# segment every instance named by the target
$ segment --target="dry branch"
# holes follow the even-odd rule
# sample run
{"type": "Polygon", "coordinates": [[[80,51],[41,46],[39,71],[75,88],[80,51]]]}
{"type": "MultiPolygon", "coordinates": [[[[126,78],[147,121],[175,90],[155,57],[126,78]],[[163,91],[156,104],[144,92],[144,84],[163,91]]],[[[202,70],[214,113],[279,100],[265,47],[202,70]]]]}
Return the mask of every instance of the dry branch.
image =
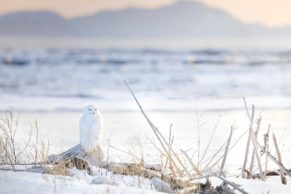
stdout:
{"type": "Polygon", "coordinates": [[[244,194],[248,194],[245,190],[239,187],[240,186],[232,182],[227,180],[224,178],[220,176],[215,176],[220,179],[227,184],[231,186],[236,190],[237,190],[242,193],[244,194]]]}
{"type": "Polygon", "coordinates": [[[49,162],[55,164],[63,163],[73,158],[79,158],[83,159],[87,161],[92,165],[99,166],[101,163],[104,156],[104,155],[100,146],[97,146],[92,152],[88,153],[84,151],[80,144],[77,145],[64,152],[60,154],[54,155],[50,155],[49,158],[49,162]]]}
{"type": "Polygon", "coordinates": [[[191,159],[185,151],[181,150],[181,151],[184,155],[188,161],[191,165],[192,169],[200,176],[204,176],[203,175],[197,166],[193,163],[191,159]]]}
{"type": "Polygon", "coordinates": [[[262,167],[259,155],[257,148],[257,144],[255,138],[254,132],[252,131],[250,131],[251,135],[251,139],[253,144],[253,147],[255,155],[259,169],[260,176],[263,181],[264,181],[264,179],[262,167]]]}
{"type": "Polygon", "coordinates": [[[229,137],[227,141],[227,146],[226,144],[224,155],[220,169],[220,173],[224,172],[223,171],[223,170],[226,160],[229,150],[229,147],[231,140],[233,132],[233,126],[231,126],[231,129],[229,137]]]}
{"type": "MultiPolygon", "coordinates": [[[[262,147],[258,141],[259,140],[255,140],[257,145],[263,153],[267,154],[268,157],[276,164],[277,164],[280,169],[284,171],[284,173],[286,173],[290,178],[291,176],[291,174],[285,166],[273,156],[270,152],[266,152],[264,148],[262,147]]],[[[250,121],[251,119],[250,115],[249,117],[248,109],[247,112],[248,114],[250,121]]],[[[245,104],[246,106],[246,102],[244,98],[245,104]]],[[[246,108],[247,110],[247,105],[246,108]]]]}
{"type": "MultiPolygon", "coordinates": [[[[266,134],[264,134],[264,144],[265,152],[269,152],[269,139],[270,125],[268,126],[268,130],[266,134]]],[[[265,167],[264,174],[264,178],[266,178],[266,176],[268,165],[268,157],[269,156],[265,155],[265,167]]]]}
{"type": "MultiPolygon", "coordinates": [[[[253,150],[251,158],[251,162],[250,165],[248,173],[249,172],[248,176],[249,175],[251,175],[253,170],[254,164],[255,154],[254,150],[253,150]]],[[[261,116],[257,121],[257,127],[255,133],[255,137],[257,141],[259,130],[260,130],[261,122],[261,118],[262,120],[261,116]]],[[[246,177],[250,178],[249,176],[246,177]]]]}
{"type": "Polygon", "coordinates": [[[254,106],[252,106],[252,114],[250,115],[247,107],[245,99],[244,100],[247,114],[250,116],[250,122],[249,131],[248,138],[246,146],[245,154],[242,170],[242,177],[245,178],[246,178],[246,176],[245,172],[248,159],[249,151],[250,144],[251,140],[251,135],[253,126],[254,114],[254,106]]]}
{"type": "MultiPolygon", "coordinates": [[[[169,158],[177,170],[178,170],[177,164],[175,162],[171,156],[171,155],[168,151],[165,145],[166,144],[168,148],[170,148],[171,151],[178,162],[181,166],[183,168],[184,172],[186,172],[189,177],[191,176],[190,174],[183,163],[178,156],[174,151],[170,145],[169,147],[170,142],[167,142],[167,141],[163,135],[162,135],[158,129],[151,121],[148,117],[147,115],[140,104],[135,95],[125,80],[124,82],[125,84],[131,93],[135,101],[140,109],[140,110],[142,114],[145,118],[152,129],[157,138],[158,139],[166,154],[169,158]]],[[[178,173],[181,175],[182,175],[181,171],[179,169],[178,173]]]]}
{"type": "MultiPolygon", "coordinates": [[[[282,162],[281,155],[277,142],[275,135],[273,133],[273,140],[277,154],[278,160],[281,164],[282,162]]],[[[282,184],[287,184],[287,180],[282,169],[280,169],[280,175],[282,184]]]]}

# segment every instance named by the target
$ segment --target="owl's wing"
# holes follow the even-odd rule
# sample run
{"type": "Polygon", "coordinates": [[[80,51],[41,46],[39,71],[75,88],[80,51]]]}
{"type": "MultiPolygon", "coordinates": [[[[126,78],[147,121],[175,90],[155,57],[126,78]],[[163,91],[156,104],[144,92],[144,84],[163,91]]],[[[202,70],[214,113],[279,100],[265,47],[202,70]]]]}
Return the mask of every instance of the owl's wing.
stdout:
{"type": "Polygon", "coordinates": [[[95,132],[93,132],[98,138],[102,130],[102,125],[100,119],[96,118],[94,118],[91,123],[91,130],[95,132]]]}

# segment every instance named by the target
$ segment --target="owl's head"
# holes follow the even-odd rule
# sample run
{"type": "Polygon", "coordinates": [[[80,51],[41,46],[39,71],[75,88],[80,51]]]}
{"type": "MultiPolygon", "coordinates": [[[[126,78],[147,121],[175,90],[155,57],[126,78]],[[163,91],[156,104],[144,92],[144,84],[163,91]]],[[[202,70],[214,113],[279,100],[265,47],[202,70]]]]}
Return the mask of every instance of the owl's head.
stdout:
{"type": "Polygon", "coordinates": [[[91,114],[96,115],[100,112],[99,111],[96,107],[92,105],[88,105],[85,109],[84,113],[87,114],[91,114]]]}

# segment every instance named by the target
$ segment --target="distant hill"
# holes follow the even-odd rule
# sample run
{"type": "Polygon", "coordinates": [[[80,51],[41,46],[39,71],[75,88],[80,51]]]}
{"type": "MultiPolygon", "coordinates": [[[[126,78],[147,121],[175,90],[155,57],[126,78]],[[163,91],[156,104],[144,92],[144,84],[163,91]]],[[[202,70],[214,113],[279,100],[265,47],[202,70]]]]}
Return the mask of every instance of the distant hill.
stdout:
{"type": "Polygon", "coordinates": [[[291,27],[281,28],[282,29],[271,30],[263,26],[254,24],[245,24],[221,10],[209,7],[201,3],[192,1],[180,1],[174,4],[153,9],[128,8],[115,11],[105,11],[92,15],[71,19],[66,19],[54,13],[48,12],[21,12],[0,16],[0,35],[13,36],[82,36],[87,37],[91,36],[98,37],[227,37],[250,36],[269,36],[282,34],[287,35],[291,32],[291,27]]]}
{"type": "Polygon", "coordinates": [[[71,24],[70,26],[69,21],[54,13],[50,12],[21,12],[5,15],[0,18],[0,35],[11,35],[28,36],[41,35],[45,36],[64,35],[69,34],[71,29],[71,24]]]}

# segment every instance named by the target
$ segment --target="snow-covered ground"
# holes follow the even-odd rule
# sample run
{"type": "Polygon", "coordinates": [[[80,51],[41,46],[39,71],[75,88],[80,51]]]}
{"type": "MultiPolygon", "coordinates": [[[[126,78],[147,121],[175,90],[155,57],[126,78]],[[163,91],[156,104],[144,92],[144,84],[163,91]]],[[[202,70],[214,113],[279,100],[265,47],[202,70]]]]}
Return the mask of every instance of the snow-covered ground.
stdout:
{"type": "MultiPolygon", "coordinates": [[[[18,193],[25,194],[99,194],[139,194],[151,194],[158,193],[154,188],[150,188],[150,180],[142,180],[136,183],[137,177],[122,176],[116,177],[110,175],[96,176],[90,176],[81,171],[72,172],[73,176],[57,176],[32,172],[23,172],[4,171],[0,170],[0,194],[14,194],[18,193]],[[95,183],[91,181],[95,179],[95,183]]],[[[258,180],[249,180],[238,178],[228,178],[228,180],[240,185],[244,190],[250,194],[291,194],[291,185],[281,185],[279,177],[269,177],[267,181],[263,182],[258,180]]],[[[215,186],[221,185],[221,180],[214,178],[210,178],[211,183],[215,186]]],[[[290,178],[287,182],[291,182],[290,178]]]]}
{"type": "Polygon", "coordinates": [[[36,173],[22,172],[0,171],[0,194],[14,194],[18,193],[25,194],[49,194],[53,193],[58,194],[60,193],[65,194],[115,194],[127,193],[129,194],[146,193],[158,193],[156,192],[144,189],[140,189],[135,187],[123,186],[117,186],[105,184],[99,184],[99,185],[87,183],[87,182],[83,180],[79,180],[78,178],[71,177],[57,176],[40,174],[36,173]]]}
{"type": "MultiPolygon", "coordinates": [[[[250,194],[290,194],[291,192],[291,185],[282,185],[280,181],[280,177],[276,176],[278,177],[268,177],[268,178],[265,182],[258,180],[253,180],[238,178],[228,178],[226,179],[242,186],[240,187],[250,194]]],[[[219,184],[222,182],[216,178],[213,178],[209,180],[215,185],[215,184],[219,184]]],[[[287,180],[290,182],[290,179],[287,180]]]]}

